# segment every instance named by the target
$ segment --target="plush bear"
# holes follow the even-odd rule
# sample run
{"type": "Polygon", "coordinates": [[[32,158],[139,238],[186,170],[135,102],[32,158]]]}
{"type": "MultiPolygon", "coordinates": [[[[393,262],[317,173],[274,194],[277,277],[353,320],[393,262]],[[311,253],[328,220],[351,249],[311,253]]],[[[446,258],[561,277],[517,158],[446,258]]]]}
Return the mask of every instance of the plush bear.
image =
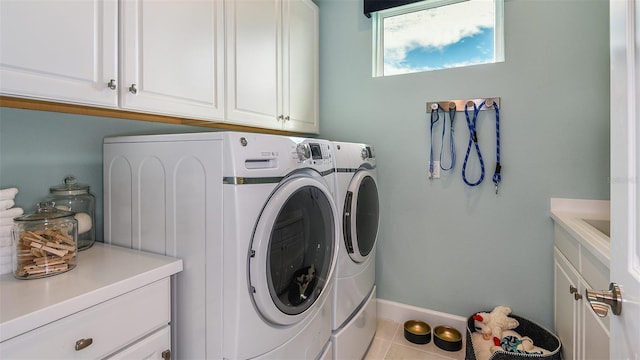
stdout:
{"type": "Polygon", "coordinates": [[[485,340],[489,340],[493,337],[493,342],[495,346],[501,346],[502,331],[507,330],[514,329],[520,324],[516,319],[506,316],[511,313],[511,308],[504,306],[497,306],[489,313],[484,312],[476,313],[473,317],[475,324],[476,331],[480,332],[485,340]]]}

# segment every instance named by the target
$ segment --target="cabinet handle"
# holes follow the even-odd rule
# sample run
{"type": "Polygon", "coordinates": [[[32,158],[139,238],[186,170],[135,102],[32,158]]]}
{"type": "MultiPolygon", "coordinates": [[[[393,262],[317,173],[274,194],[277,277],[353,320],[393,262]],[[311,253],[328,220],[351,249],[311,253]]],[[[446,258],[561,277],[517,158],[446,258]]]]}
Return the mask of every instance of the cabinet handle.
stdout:
{"type": "Polygon", "coordinates": [[[574,298],[576,301],[581,299],[584,297],[580,294],[576,293],[574,293],[574,298]]]}
{"type": "Polygon", "coordinates": [[[171,352],[170,350],[166,350],[161,353],[162,360],[170,360],[171,358],[171,352]]]}
{"type": "Polygon", "coordinates": [[[572,285],[570,285],[569,290],[570,293],[573,294],[577,293],[578,289],[572,285]]]}
{"type": "Polygon", "coordinates": [[[284,116],[283,115],[279,115],[277,119],[279,121],[284,119],[284,116]]]}
{"type": "Polygon", "coordinates": [[[76,341],[75,346],[75,350],[78,351],[79,351],[91,345],[93,341],[92,338],[87,338],[89,339],[81,339],[76,341]]]}
{"type": "Polygon", "coordinates": [[[132,84],[129,88],[129,91],[133,94],[137,94],[137,89],[136,84],[132,84]]]}
{"type": "Polygon", "coordinates": [[[285,121],[289,121],[290,120],[290,116],[286,115],[288,116],[285,116],[284,120],[285,118],[285,121]]]}
{"type": "Polygon", "coordinates": [[[114,79],[111,79],[108,83],[107,85],[109,89],[114,90],[116,90],[117,87],[116,82],[114,79]]]}

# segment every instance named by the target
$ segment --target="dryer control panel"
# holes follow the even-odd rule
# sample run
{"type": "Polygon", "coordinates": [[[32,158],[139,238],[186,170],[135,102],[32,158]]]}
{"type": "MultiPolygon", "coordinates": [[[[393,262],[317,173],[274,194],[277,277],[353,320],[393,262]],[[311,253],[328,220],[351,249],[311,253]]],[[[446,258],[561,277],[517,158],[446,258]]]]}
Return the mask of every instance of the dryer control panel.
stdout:
{"type": "Polygon", "coordinates": [[[362,160],[373,159],[375,158],[375,154],[372,146],[367,145],[363,147],[361,153],[362,160]]]}

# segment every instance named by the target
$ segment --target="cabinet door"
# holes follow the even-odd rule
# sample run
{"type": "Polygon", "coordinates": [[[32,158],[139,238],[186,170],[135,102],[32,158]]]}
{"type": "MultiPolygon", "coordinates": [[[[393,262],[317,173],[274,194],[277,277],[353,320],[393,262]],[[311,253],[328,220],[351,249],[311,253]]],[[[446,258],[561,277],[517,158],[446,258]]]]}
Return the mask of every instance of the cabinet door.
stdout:
{"type": "Polygon", "coordinates": [[[207,1],[195,0],[173,1],[129,0],[122,2],[121,17],[121,48],[122,90],[120,94],[121,108],[139,111],[190,118],[209,120],[223,120],[224,69],[223,46],[223,1],[207,1]]]}
{"type": "Polygon", "coordinates": [[[117,91],[108,87],[108,83],[113,79],[113,85],[117,87],[117,0],[96,0],[34,1],[2,0],[0,6],[0,92],[5,95],[111,107],[117,106],[117,91]]]}
{"type": "Polygon", "coordinates": [[[577,320],[578,310],[577,306],[578,302],[575,298],[575,294],[578,293],[578,280],[577,276],[572,270],[563,256],[558,254],[556,249],[556,254],[554,260],[554,278],[555,282],[554,301],[554,315],[555,331],[562,343],[563,358],[569,360],[574,359],[578,359],[578,338],[578,322],[577,320]]]}
{"type": "Polygon", "coordinates": [[[279,93],[282,87],[281,66],[281,0],[228,0],[225,2],[227,47],[227,118],[229,122],[245,125],[276,129],[280,129],[282,125],[278,118],[283,112],[279,103],[279,93]]]}
{"type": "Polygon", "coordinates": [[[319,99],[319,19],[318,8],[311,0],[285,0],[283,4],[284,19],[283,28],[283,93],[282,97],[285,120],[283,126],[287,130],[311,133],[318,133],[319,99]]]}
{"type": "Polygon", "coordinates": [[[587,301],[583,301],[582,312],[583,325],[582,332],[583,341],[581,351],[582,359],[609,359],[609,342],[610,338],[609,331],[604,325],[601,319],[590,309],[590,305],[587,301]]]}
{"type": "MultiPolygon", "coordinates": [[[[609,342],[610,338],[608,326],[611,312],[605,317],[601,318],[592,310],[589,302],[585,298],[581,303],[579,308],[581,321],[581,331],[580,336],[582,340],[580,351],[581,359],[609,359],[609,342]]],[[[583,294],[586,288],[594,288],[582,280],[580,288],[583,294]]]]}

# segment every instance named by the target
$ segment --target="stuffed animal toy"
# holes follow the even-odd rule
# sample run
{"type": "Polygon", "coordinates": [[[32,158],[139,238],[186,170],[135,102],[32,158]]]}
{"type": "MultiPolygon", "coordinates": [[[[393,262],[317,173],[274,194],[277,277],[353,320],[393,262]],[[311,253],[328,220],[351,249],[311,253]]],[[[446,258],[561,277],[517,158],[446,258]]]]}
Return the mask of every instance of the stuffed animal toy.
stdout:
{"type": "Polygon", "coordinates": [[[493,342],[495,346],[501,346],[502,332],[504,330],[514,329],[520,324],[517,320],[507,316],[507,315],[511,313],[511,308],[504,306],[497,306],[489,313],[484,312],[476,313],[473,317],[475,325],[476,331],[480,332],[485,340],[489,340],[493,337],[493,342]]]}
{"type": "Polygon", "coordinates": [[[503,337],[499,346],[492,346],[490,350],[492,354],[500,350],[507,352],[522,354],[543,354],[542,349],[535,347],[531,338],[527,337],[521,337],[514,335],[508,335],[503,337]]]}

